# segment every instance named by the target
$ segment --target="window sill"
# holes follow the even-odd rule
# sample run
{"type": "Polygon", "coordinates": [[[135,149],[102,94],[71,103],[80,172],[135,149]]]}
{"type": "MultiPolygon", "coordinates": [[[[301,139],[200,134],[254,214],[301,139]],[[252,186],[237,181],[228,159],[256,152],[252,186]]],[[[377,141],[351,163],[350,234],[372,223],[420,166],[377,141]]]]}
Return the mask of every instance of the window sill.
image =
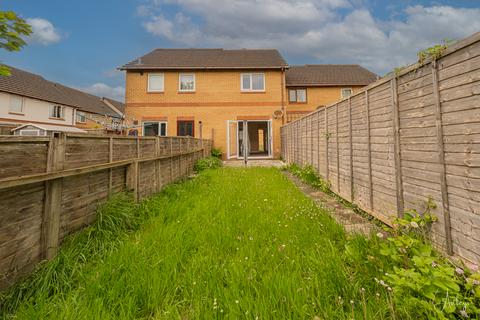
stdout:
{"type": "Polygon", "coordinates": [[[197,92],[195,91],[178,91],[178,94],[194,94],[197,92]]]}
{"type": "Polygon", "coordinates": [[[164,91],[146,91],[147,94],[164,94],[164,91]]]}
{"type": "Polygon", "coordinates": [[[290,105],[302,105],[309,104],[307,102],[289,102],[290,105]]]}
{"type": "Polygon", "coordinates": [[[267,92],[265,91],[241,91],[242,94],[264,94],[267,92]]]}
{"type": "Polygon", "coordinates": [[[54,120],[66,121],[65,120],[65,118],[59,118],[53,117],[49,117],[49,119],[54,120]]]}
{"type": "Polygon", "coordinates": [[[21,112],[15,112],[9,111],[9,114],[18,115],[24,116],[25,114],[21,112]]]}

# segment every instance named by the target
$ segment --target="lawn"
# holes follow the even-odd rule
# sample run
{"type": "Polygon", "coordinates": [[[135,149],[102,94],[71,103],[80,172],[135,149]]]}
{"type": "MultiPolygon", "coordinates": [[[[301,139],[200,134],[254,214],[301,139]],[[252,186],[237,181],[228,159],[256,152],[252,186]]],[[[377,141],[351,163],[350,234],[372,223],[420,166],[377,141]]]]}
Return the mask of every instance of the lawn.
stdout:
{"type": "Polygon", "coordinates": [[[39,270],[33,277],[7,293],[0,309],[4,318],[13,316],[17,319],[221,319],[353,319],[390,319],[389,292],[380,289],[372,277],[379,270],[372,270],[366,262],[368,241],[364,237],[347,238],[342,228],[297,189],[279,170],[271,168],[223,169],[203,171],[197,178],[168,187],[163,192],[136,206],[123,196],[117,197],[100,212],[99,224],[74,237],[66,244],[59,257],[39,270]]]}

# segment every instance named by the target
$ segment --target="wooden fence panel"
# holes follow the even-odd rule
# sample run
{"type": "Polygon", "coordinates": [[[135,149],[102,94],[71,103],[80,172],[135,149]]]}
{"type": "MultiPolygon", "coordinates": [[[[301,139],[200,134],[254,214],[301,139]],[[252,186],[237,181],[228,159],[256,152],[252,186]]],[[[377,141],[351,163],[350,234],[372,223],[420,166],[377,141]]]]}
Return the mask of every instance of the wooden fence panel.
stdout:
{"type": "Polygon", "coordinates": [[[0,137],[0,231],[0,289],[11,285],[18,277],[31,271],[40,260],[55,256],[59,245],[67,235],[79,230],[95,221],[98,205],[107,200],[112,194],[127,190],[132,190],[136,199],[141,199],[161,190],[166,185],[191,174],[195,161],[211,154],[212,141],[181,137],[111,137],[61,134],[57,137],[0,137]]]}
{"type": "Polygon", "coordinates": [[[480,260],[480,32],[447,49],[436,61],[430,60],[421,65],[413,65],[394,75],[381,79],[347,99],[313,112],[282,127],[283,153],[289,155],[288,161],[303,165],[308,164],[316,168],[319,174],[330,182],[333,191],[390,225],[395,217],[403,215],[404,210],[424,211],[428,199],[433,199],[437,206],[433,212],[439,220],[433,227],[433,241],[441,250],[477,264],[480,260]],[[305,123],[312,123],[311,127],[305,127],[305,123]]]}

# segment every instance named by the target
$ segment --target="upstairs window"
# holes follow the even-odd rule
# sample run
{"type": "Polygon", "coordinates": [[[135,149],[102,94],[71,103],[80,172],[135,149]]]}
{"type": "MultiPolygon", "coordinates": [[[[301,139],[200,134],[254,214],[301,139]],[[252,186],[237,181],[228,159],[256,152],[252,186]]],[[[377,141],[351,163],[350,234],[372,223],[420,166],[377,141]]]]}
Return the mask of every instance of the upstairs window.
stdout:
{"type": "Polygon", "coordinates": [[[86,123],[86,114],[84,112],[78,111],[76,113],[76,122],[79,123],[86,123]]]}
{"type": "Polygon", "coordinates": [[[179,91],[182,92],[194,92],[195,90],[195,75],[193,74],[180,74],[179,77],[179,91]]]}
{"type": "Polygon", "coordinates": [[[55,105],[50,107],[50,118],[61,119],[65,118],[64,117],[64,109],[63,107],[58,105],[55,105]]]}
{"type": "Polygon", "coordinates": [[[150,92],[163,92],[164,90],[164,74],[162,73],[156,73],[154,74],[148,74],[148,80],[147,91],[150,92]]]}
{"type": "Polygon", "coordinates": [[[289,92],[289,102],[294,103],[306,103],[307,99],[306,94],[307,96],[306,89],[290,89],[289,92]]]}
{"type": "Polygon", "coordinates": [[[15,95],[10,95],[10,101],[9,112],[12,113],[16,113],[23,114],[24,105],[24,101],[23,97],[15,95]]]}
{"type": "Polygon", "coordinates": [[[341,98],[347,98],[351,96],[353,92],[352,88],[342,88],[341,91],[341,98]]]}
{"type": "Polygon", "coordinates": [[[260,91],[265,91],[265,78],[263,73],[246,73],[241,75],[241,91],[251,92],[260,91]]]}

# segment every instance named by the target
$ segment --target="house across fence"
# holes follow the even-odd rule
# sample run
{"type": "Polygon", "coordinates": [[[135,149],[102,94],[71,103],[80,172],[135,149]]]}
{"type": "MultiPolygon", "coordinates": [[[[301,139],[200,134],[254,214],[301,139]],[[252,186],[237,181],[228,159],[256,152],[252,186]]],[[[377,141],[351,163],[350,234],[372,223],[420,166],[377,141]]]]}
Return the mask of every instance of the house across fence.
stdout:
{"type": "Polygon", "coordinates": [[[0,136],[0,220],[0,288],[8,286],[21,275],[28,273],[40,260],[53,258],[58,250],[59,245],[67,235],[92,223],[96,218],[96,210],[99,204],[108,199],[112,194],[127,190],[132,191],[136,200],[140,199],[159,191],[167,184],[192,174],[194,164],[198,159],[210,155],[212,141],[186,137],[147,137],[95,136],[62,133],[56,135],[40,137],[0,136]]]}
{"type": "Polygon", "coordinates": [[[445,252],[478,264],[480,260],[480,32],[449,47],[436,59],[429,58],[426,62],[408,67],[398,73],[379,80],[347,99],[320,109],[282,127],[281,131],[283,159],[290,163],[313,166],[322,177],[330,182],[334,192],[386,223],[391,224],[394,218],[411,209],[423,212],[430,197],[438,205],[433,213],[439,218],[433,229],[433,241],[445,252]]]}

